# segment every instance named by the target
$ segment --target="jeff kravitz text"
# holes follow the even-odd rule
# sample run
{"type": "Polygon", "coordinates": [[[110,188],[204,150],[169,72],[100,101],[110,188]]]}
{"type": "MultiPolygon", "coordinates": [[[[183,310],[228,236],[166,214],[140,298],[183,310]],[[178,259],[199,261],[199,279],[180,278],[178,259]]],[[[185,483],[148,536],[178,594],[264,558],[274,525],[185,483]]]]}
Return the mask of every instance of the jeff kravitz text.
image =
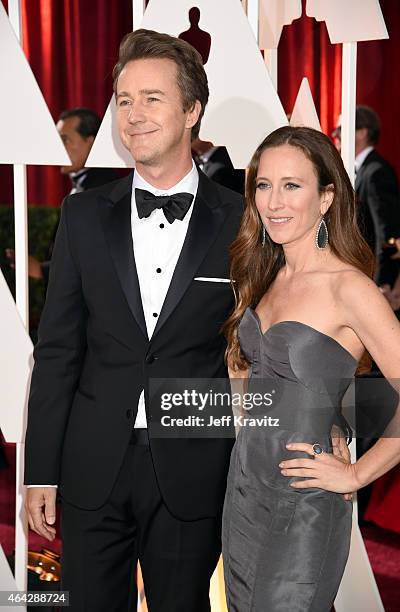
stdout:
{"type": "Polygon", "coordinates": [[[254,427],[258,427],[262,426],[269,427],[279,427],[279,419],[268,416],[256,417],[249,417],[242,415],[225,415],[218,418],[211,415],[208,420],[199,416],[190,416],[182,418],[176,418],[169,415],[164,415],[161,419],[161,425],[168,427],[232,427],[230,426],[241,427],[245,426],[254,427]]]}

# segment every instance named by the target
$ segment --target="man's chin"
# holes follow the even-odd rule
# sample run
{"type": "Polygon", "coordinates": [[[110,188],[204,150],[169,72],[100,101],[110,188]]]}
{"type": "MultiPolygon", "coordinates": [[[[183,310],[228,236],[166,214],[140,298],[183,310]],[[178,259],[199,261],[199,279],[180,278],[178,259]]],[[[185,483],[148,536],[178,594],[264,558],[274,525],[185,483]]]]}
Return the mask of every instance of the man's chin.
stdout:
{"type": "Polygon", "coordinates": [[[134,149],[131,149],[130,152],[136,164],[148,165],[153,165],[156,161],[158,157],[156,153],[153,152],[134,149]]]}
{"type": "Polygon", "coordinates": [[[66,167],[62,167],[61,166],[60,171],[62,175],[67,175],[72,172],[74,171],[72,166],[68,166],[66,167]]]}

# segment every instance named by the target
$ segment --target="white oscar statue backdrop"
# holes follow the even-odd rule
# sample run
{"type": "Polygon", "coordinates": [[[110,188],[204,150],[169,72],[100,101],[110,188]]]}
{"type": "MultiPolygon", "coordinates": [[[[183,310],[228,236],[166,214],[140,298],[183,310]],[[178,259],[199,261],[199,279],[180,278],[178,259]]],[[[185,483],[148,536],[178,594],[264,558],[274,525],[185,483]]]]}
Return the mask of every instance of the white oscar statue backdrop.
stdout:
{"type": "Polygon", "coordinates": [[[2,315],[1,327],[2,347],[0,387],[1,404],[0,415],[0,427],[7,441],[16,443],[16,461],[15,578],[11,573],[1,549],[0,554],[0,590],[26,588],[27,524],[23,504],[24,493],[23,480],[23,447],[22,443],[30,371],[32,366],[32,345],[26,330],[28,326],[27,231],[26,180],[25,164],[69,165],[70,161],[55,126],[49,110],[19,43],[21,28],[20,6],[18,0],[8,0],[10,20],[0,2],[0,78],[2,85],[2,94],[0,98],[0,163],[14,165],[15,244],[16,256],[16,305],[11,296],[0,271],[0,308],[2,315]]]}

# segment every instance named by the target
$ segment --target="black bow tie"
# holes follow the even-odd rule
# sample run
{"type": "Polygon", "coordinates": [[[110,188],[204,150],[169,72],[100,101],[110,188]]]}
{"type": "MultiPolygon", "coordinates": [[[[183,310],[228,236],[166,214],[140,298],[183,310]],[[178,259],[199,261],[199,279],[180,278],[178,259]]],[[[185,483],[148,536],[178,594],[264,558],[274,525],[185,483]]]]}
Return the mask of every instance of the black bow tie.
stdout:
{"type": "Polygon", "coordinates": [[[135,188],[135,199],[139,218],[148,217],[156,208],[162,208],[167,221],[171,224],[176,219],[182,220],[185,216],[190,207],[193,200],[193,195],[185,192],[162,196],[156,196],[150,192],[142,189],[135,188]]]}

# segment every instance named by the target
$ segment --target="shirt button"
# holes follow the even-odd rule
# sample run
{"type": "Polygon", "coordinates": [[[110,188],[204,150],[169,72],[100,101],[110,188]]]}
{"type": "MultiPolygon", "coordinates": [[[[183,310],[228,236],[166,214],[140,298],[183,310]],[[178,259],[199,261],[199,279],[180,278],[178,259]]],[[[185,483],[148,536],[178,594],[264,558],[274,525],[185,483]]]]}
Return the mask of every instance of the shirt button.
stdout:
{"type": "Polygon", "coordinates": [[[154,362],[157,358],[155,355],[151,354],[150,354],[146,356],[145,360],[147,364],[150,364],[154,362]]]}
{"type": "Polygon", "coordinates": [[[161,268],[157,268],[156,271],[157,273],[161,273],[162,269],[161,271],[161,268]]]}
{"type": "Polygon", "coordinates": [[[159,226],[161,229],[164,228],[164,223],[161,223],[159,226]]]}
{"type": "Polygon", "coordinates": [[[126,412],[126,417],[127,419],[131,419],[132,418],[134,413],[133,410],[129,409],[126,412]]]}
{"type": "Polygon", "coordinates": [[[158,313],[153,313],[153,317],[158,317],[158,313]]]}

